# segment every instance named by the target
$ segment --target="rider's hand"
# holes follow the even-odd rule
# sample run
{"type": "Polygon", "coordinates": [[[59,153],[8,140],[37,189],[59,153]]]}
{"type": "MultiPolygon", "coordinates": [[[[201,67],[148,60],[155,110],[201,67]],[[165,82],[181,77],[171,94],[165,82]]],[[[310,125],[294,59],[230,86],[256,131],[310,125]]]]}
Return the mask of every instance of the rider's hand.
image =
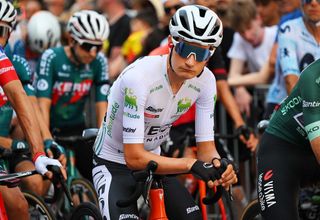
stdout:
{"type": "Polygon", "coordinates": [[[222,172],[221,177],[218,181],[217,181],[219,185],[222,185],[227,191],[231,185],[237,183],[238,179],[237,179],[235,167],[233,163],[229,160],[225,158],[221,159],[215,158],[212,161],[212,162],[216,168],[222,168],[218,171],[222,172]]]}
{"type": "Polygon", "coordinates": [[[42,152],[38,152],[33,158],[33,161],[35,165],[35,167],[38,173],[45,175],[50,179],[52,178],[52,172],[48,171],[47,167],[48,165],[52,165],[59,166],[63,175],[66,180],[67,177],[66,170],[63,168],[61,164],[58,160],[49,158],[42,152]]]}
{"type": "Polygon", "coordinates": [[[17,140],[13,139],[12,142],[11,147],[12,151],[17,152],[26,152],[26,154],[29,150],[29,146],[27,142],[21,140],[17,140]]]}
{"type": "Polygon", "coordinates": [[[258,140],[257,139],[252,129],[245,125],[240,125],[236,130],[236,132],[239,136],[240,141],[243,143],[249,148],[251,152],[254,152],[256,148],[258,140]]]}
{"type": "Polygon", "coordinates": [[[252,100],[252,97],[245,87],[242,87],[242,86],[235,89],[235,94],[234,96],[237,103],[239,107],[241,113],[245,113],[247,117],[250,117],[251,114],[250,109],[251,104],[252,100]]]}
{"type": "Polygon", "coordinates": [[[44,141],[45,151],[48,157],[51,158],[58,159],[60,163],[61,163],[64,168],[66,168],[66,162],[65,152],[64,148],[53,140],[52,139],[48,139],[44,141]]]}
{"type": "Polygon", "coordinates": [[[214,184],[214,181],[220,179],[220,176],[217,169],[215,168],[213,164],[209,163],[206,163],[199,160],[197,160],[192,166],[190,171],[191,171],[192,175],[193,173],[197,178],[201,179],[206,182],[209,187],[211,188],[218,184],[214,184]]]}

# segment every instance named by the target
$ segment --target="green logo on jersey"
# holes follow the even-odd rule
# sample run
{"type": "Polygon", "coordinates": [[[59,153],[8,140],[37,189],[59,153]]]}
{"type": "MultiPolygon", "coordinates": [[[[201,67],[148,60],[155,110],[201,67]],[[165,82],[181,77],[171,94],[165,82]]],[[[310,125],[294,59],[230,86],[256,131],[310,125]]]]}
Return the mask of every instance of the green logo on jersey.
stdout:
{"type": "Polygon", "coordinates": [[[282,115],[286,115],[288,112],[288,111],[292,109],[296,106],[302,102],[302,98],[299,96],[293,98],[284,105],[282,106],[281,111],[282,115]]]}
{"type": "Polygon", "coordinates": [[[119,104],[116,102],[112,104],[110,118],[109,116],[109,121],[107,127],[107,133],[110,138],[112,138],[112,128],[114,120],[115,120],[116,114],[119,108],[119,104]]]}
{"type": "Polygon", "coordinates": [[[128,88],[125,88],[125,107],[127,107],[131,109],[135,109],[136,112],[138,109],[137,102],[137,98],[133,93],[132,89],[128,88]]]}
{"type": "Polygon", "coordinates": [[[177,109],[177,113],[180,113],[185,111],[189,108],[191,107],[191,99],[189,98],[183,98],[179,100],[178,103],[177,109]]]}

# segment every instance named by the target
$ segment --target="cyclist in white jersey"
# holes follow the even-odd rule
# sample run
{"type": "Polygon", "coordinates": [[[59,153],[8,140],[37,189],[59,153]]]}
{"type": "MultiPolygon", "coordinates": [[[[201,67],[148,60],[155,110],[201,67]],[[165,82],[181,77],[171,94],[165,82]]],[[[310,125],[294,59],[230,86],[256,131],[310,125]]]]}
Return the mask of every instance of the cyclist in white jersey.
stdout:
{"type": "Polygon", "coordinates": [[[301,3],[303,16],[286,22],[281,25],[279,30],[278,41],[279,49],[278,47],[275,75],[273,82],[268,92],[267,103],[273,103],[278,104],[289,94],[296,83],[302,70],[314,61],[320,58],[320,48],[319,44],[320,40],[319,36],[320,32],[320,28],[319,24],[320,20],[320,2],[309,0],[302,0],[301,3]]]}
{"type": "MultiPolygon", "coordinates": [[[[108,99],[108,110],[97,137],[94,148],[95,153],[93,174],[94,184],[99,197],[101,211],[105,219],[139,219],[136,204],[121,209],[115,205],[118,199],[128,198],[135,184],[130,170],[144,169],[151,159],[159,164],[156,173],[165,174],[175,174],[191,172],[207,182],[209,187],[220,184],[228,189],[230,185],[238,182],[233,166],[229,164],[219,180],[214,182],[213,171],[221,164],[214,158],[220,158],[214,144],[214,106],[216,98],[216,81],[211,71],[204,66],[222,39],[222,23],[215,13],[206,7],[196,5],[181,7],[171,19],[169,40],[170,54],[166,56],[155,56],[141,58],[126,68],[112,86],[108,99]],[[196,130],[195,134],[198,147],[198,159],[186,158],[172,158],[160,156],[160,145],[168,137],[171,124],[181,115],[186,112],[193,103],[196,103],[196,130]]],[[[201,214],[199,209],[188,192],[178,181],[175,177],[170,176],[163,179],[167,216],[171,219],[201,219],[201,214]],[[194,207],[192,212],[187,212],[188,207],[194,207]]]]}

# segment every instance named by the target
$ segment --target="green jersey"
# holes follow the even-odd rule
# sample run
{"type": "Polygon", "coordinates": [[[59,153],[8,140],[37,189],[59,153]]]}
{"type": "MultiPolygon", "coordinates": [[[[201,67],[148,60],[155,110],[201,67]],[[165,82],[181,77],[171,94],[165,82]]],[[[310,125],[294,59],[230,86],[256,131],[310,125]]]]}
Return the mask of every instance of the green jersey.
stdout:
{"type": "MultiPolygon", "coordinates": [[[[35,91],[33,87],[32,88],[31,77],[31,72],[28,63],[24,58],[17,55],[13,55],[9,54],[8,57],[12,63],[17,73],[19,78],[22,83],[23,87],[26,92],[28,96],[35,96],[35,91]]],[[[0,87],[0,136],[8,136],[9,134],[11,120],[12,118],[13,110],[9,102],[7,97],[4,92],[1,86],[0,87]]]]}
{"type": "Polygon", "coordinates": [[[84,106],[93,84],[95,87],[95,102],[107,101],[107,94],[109,89],[107,73],[107,61],[102,53],[98,53],[97,57],[89,64],[76,65],[70,61],[65,52],[64,47],[58,47],[56,48],[48,49],[43,53],[37,68],[37,83],[36,85],[38,98],[48,98],[52,100],[52,103],[50,113],[50,126],[60,128],[66,126],[76,126],[84,123],[84,106]]]}
{"type": "Polygon", "coordinates": [[[285,140],[297,145],[304,146],[309,146],[311,141],[320,135],[320,58],[307,67],[302,73],[298,82],[288,97],[283,101],[279,107],[273,114],[268,127],[266,131],[285,140]]]}

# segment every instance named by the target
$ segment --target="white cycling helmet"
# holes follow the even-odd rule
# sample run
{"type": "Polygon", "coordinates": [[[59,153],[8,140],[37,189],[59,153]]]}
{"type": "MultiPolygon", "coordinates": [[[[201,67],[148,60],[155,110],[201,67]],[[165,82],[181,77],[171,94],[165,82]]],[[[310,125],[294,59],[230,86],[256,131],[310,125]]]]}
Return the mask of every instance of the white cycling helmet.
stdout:
{"type": "Polygon", "coordinates": [[[101,43],[106,40],[109,34],[109,25],[105,17],[102,15],[94,11],[90,10],[83,10],[73,14],[71,18],[69,19],[67,28],[72,38],[79,42],[79,43],[86,42],[92,43],[101,42],[101,43]]]}
{"type": "Polygon", "coordinates": [[[60,43],[61,33],[60,25],[56,16],[54,16],[51,12],[47,11],[40,11],[36,13],[30,18],[30,19],[27,26],[28,34],[28,40],[31,50],[41,53],[45,51],[46,49],[57,46],[60,43]]]}
{"type": "Polygon", "coordinates": [[[223,33],[223,28],[222,23],[218,16],[213,11],[206,7],[198,5],[190,5],[179,8],[176,12],[171,19],[169,25],[170,32],[174,39],[178,38],[188,42],[197,43],[204,46],[209,46],[218,47],[222,41],[223,33]]]}
{"type": "Polygon", "coordinates": [[[17,12],[12,4],[8,1],[4,0],[0,0],[0,21],[7,22],[11,29],[11,31],[14,26],[16,22],[16,18],[17,12]]]}

